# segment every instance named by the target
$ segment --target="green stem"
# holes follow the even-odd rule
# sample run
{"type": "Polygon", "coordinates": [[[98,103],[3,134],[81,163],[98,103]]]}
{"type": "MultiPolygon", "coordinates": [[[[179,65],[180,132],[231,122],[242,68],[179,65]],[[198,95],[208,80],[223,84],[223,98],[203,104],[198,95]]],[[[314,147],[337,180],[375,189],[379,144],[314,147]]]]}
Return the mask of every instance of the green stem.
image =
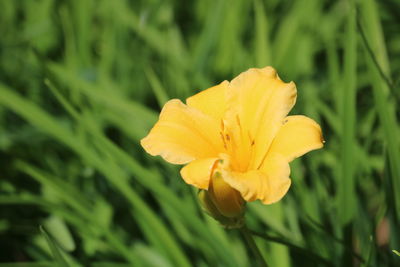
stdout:
{"type": "Polygon", "coordinates": [[[258,261],[262,267],[268,267],[268,265],[266,261],[262,255],[259,249],[256,244],[254,239],[251,233],[246,226],[245,224],[240,230],[249,247],[258,259],[258,261]]]}

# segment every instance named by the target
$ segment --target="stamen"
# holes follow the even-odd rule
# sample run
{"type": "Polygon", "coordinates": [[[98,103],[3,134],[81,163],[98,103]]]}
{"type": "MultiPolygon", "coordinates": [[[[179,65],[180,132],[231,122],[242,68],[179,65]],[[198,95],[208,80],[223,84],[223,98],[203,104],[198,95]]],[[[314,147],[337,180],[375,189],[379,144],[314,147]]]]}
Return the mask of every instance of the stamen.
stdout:
{"type": "Polygon", "coordinates": [[[224,145],[224,147],[227,151],[227,144],[226,144],[224,136],[222,132],[220,132],[220,135],[224,145]]]}
{"type": "Polygon", "coordinates": [[[247,131],[248,137],[251,142],[254,142],[254,140],[251,136],[250,131],[247,131]]]}
{"type": "Polygon", "coordinates": [[[241,126],[240,119],[238,115],[236,115],[236,120],[239,127],[241,128],[241,126]]]}

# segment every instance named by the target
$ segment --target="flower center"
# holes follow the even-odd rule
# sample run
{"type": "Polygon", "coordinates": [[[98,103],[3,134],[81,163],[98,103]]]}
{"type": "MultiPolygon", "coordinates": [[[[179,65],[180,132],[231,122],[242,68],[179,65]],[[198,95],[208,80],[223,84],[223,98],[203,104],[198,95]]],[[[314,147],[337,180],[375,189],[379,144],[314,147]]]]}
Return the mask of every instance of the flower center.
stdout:
{"type": "Polygon", "coordinates": [[[255,140],[251,136],[249,132],[244,130],[241,124],[240,119],[238,115],[234,116],[235,120],[231,120],[227,121],[221,120],[221,127],[220,136],[222,140],[224,148],[226,152],[229,156],[231,161],[230,169],[240,172],[244,172],[248,170],[249,164],[252,158],[253,151],[255,146],[255,140]]]}

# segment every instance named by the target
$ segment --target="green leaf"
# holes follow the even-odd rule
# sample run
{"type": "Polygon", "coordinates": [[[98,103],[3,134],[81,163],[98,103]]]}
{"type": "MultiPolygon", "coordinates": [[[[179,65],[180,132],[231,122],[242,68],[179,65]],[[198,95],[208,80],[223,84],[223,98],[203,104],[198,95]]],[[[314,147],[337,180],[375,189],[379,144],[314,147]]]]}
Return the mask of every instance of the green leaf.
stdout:
{"type": "Polygon", "coordinates": [[[39,228],[41,232],[44,236],[49,246],[53,256],[56,261],[58,266],[61,267],[69,267],[68,263],[65,260],[62,255],[62,253],[54,240],[45,230],[43,226],[39,226],[39,228]]]}
{"type": "Polygon", "coordinates": [[[62,248],[67,251],[70,252],[74,250],[76,246],[74,241],[68,228],[64,221],[58,217],[54,216],[49,217],[44,223],[44,225],[49,233],[62,248]]]}

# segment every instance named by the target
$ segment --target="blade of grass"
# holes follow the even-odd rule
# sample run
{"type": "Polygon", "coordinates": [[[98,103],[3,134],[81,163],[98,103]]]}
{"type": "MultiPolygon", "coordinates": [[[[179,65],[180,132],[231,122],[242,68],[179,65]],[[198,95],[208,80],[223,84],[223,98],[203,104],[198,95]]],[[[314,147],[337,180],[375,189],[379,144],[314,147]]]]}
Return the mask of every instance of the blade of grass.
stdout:
{"type": "Polygon", "coordinates": [[[269,31],[267,17],[265,13],[264,5],[262,1],[258,0],[253,0],[254,5],[255,17],[254,16],[255,24],[255,32],[256,30],[255,39],[255,58],[256,66],[261,68],[266,66],[272,64],[271,59],[271,47],[269,41],[269,31]]]}
{"type": "Polygon", "coordinates": [[[392,79],[385,74],[376,57],[368,41],[361,23],[359,18],[358,20],[357,18],[357,25],[358,31],[361,37],[366,50],[367,50],[368,54],[375,65],[377,70],[381,76],[381,78],[385,81],[387,85],[390,90],[392,96],[395,97],[399,102],[400,98],[399,94],[396,90],[396,87],[397,83],[392,81],[392,79]]]}
{"type": "Polygon", "coordinates": [[[145,69],[145,73],[149,81],[154,94],[155,95],[160,108],[162,108],[164,105],[169,99],[168,95],[167,95],[166,91],[163,87],[161,83],[155,74],[152,68],[151,67],[147,67],[149,68],[145,69]]]}
{"type": "Polygon", "coordinates": [[[58,266],[63,267],[69,267],[69,264],[66,262],[53,238],[49,236],[49,235],[41,225],[39,228],[41,232],[44,236],[45,237],[47,242],[56,261],[58,266]]]}
{"type": "Polygon", "coordinates": [[[6,263],[0,263],[0,267],[54,267],[56,263],[54,262],[30,262],[18,263],[12,262],[8,262],[6,263]]]}
{"type": "Polygon", "coordinates": [[[157,216],[129,185],[128,178],[125,173],[112,162],[104,161],[100,158],[92,151],[87,148],[87,145],[74,138],[73,134],[67,129],[63,129],[54,119],[38,107],[30,102],[22,98],[4,86],[0,84],[0,102],[12,110],[43,131],[65,144],[101,172],[107,178],[110,183],[118,189],[121,193],[132,205],[136,210],[137,214],[132,214],[134,219],[139,213],[142,222],[146,222],[152,229],[151,235],[158,235],[160,245],[167,251],[169,251],[168,255],[180,266],[190,266],[189,261],[180,249],[176,241],[166,227],[157,216]]]}
{"type": "Polygon", "coordinates": [[[356,69],[357,61],[356,57],[357,53],[356,30],[356,20],[355,5],[354,1],[350,1],[350,3],[346,26],[346,41],[344,59],[344,80],[342,86],[342,104],[341,119],[342,123],[341,146],[341,171],[338,188],[338,215],[342,225],[348,224],[352,219],[355,213],[356,206],[356,202],[354,189],[355,185],[354,169],[355,169],[353,158],[354,158],[356,117],[356,105],[355,101],[356,91],[356,69]]]}
{"type": "Polygon", "coordinates": [[[21,194],[19,195],[14,195],[0,196],[0,205],[34,205],[42,207],[45,210],[52,214],[60,217],[76,228],[79,232],[94,236],[98,238],[100,237],[96,233],[101,232],[104,236],[106,241],[106,245],[110,247],[116,253],[120,254],[132,264],[139,264],[139,266],[148,266],[146,265],[140,265],[140,255],[135,251],[125,245],[115,233],[99,224],[95,217],[92,217],[91,210],[87,210],[84,214],[74,214],[70,209],[66,209],[59,204],[55,204],[44,199],[43,198],[27,194],[21,194]]]}
{"type": "Polygon", "coordinates": [[[278,243],[287,246],[287,247],[296,251],[300,253],[304,256],[316,261],[327,266],[334,266],[333,264],[329,262],[330,261],[309,250],[297,245],[292,243],[289,241],[282,238],[270,236],[266,234],[253,231],[250,230],[251,234],[262,238],[270,242],[278,243]]]}
{"type": "MultiPolygon", "coordinates": [[[[369,55],[367,58],[367,66],[370,74],[374,97],[375,104],[377,109],[379,118],[384,134],[385,146],[388,152],[389,157],[394,199],[393,208],[397,221],[400,221],[400,194],[394,191],[400,187],[400,156],[398,130],[399,131],[394,110],[394,106],[393,99],[388,99],[389,93],[389,89],[387,83],[383,79],[374,62],[369,55]]],[[[382,29],[377,11],[378,9],[374,0],[361,1],[362,20],[365,30],[365,34],[369,41],[368,42],[374,52],[378,65],[383,73],[390,77],[389,72],[389,66],[382,29]]]]}

